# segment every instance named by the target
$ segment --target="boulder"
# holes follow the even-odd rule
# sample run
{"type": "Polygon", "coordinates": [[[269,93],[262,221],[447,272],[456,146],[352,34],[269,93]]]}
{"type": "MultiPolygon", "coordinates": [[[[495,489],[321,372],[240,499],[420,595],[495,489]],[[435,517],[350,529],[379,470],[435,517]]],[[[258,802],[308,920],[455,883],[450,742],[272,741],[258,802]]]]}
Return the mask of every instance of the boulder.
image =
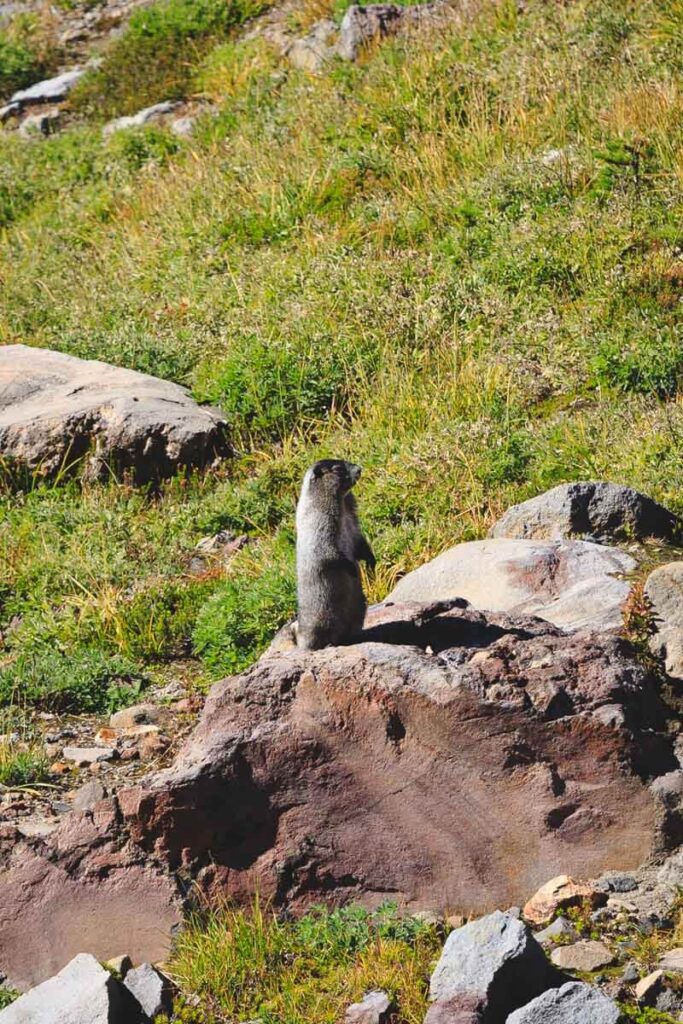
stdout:
{"type": "Polygon", "coordinates": [[[53,78],[39,82],[25,89],[14,93],[11,97],[9,103],[22,108],[29,105],[53,103],[63,101],[74,86],[85,73],[83,69],[78,68],[63,73],[53,78]]]}
{"type": "Polygon", "coordinates": [[[528,1004],[512,1013],[508,1018],[506,1024],[618,1024],[620,1014],[618,1006],[610,999],[598,990],[584,983],[575,981],[566,983],[562,987],[548,990],[528,1004]]]}
{"type": "Polygon", "coordinates": [[[644,594],[651,606],[656,631],[650,642],[653,653],[663,661],[668,675],[678,681],[683,681],[683,560],[660,566],[648,576],[644,589],[644,594]]]}
{"type": "Polygon", "coordinates": [[[96,780],[92,780],[75,791],[73,798],[73,808],[80,811],[91,810],[99,802],[105,799],[107,795],[106,790],[102,783],[96,780]]]}
{"type": "Polygon", "coordinates": [[[578,882],[564,874],[552,879],[539,888],[525,905],[522,912],[525,919],[534,926],[548,925],[558,910],[578,905],[587,900],[594,907],[604,904],[607,899],[606,894],[589,883],[578,882]]]}
{"type": "Polygon", "coordinates": [[[662,970],[674,973],[683,973],[683,947],[677,947],[667,951],[660,957],[659,966],[662,970]]]}
{"type": "Polygon", "coordinates": [[[198,724],[172,766],[84,812],[66,816],[48,840],[18,843],[0,874],[0,965],[15,985],[55,972],[54,960],[87,947],[104,960],[126,948],[135,961],[158,959],[193,881],[198,892],[249,904],[255,894],[296,911],[319,902],[352,900],[374,905],[388,893],[405,909],[479,913],[516,903],[562,869],[578,877],[594,877],[605,871],[631,871],[661,848],[661,802],[651,793],[649,780],[676,767],[665,707],[657,685],[623,639],[603,634],[567,634],[540,620],[439,605],[382,605],[370,611],[362,643],[317,651],[274,649],[240,676],[215,684],[198,724]],[[604,724],[603,707],[618,708],[620,725],[604,724]]]}
{"type": "Polygon", "coordinates": [[[589,629],[610,630],[619,629],[623,623],[621,610],[630,590],[630,583],[624,577],[636,568],[635,560],[625,552],[584,541],[547,541],[492,539],[456,545],[404,577],[389,595],[388,601],[438,601],[461,597],[478,609],[538,616],[567,630],[589,629]]]}
{"type": "Polygon", "coordinates": [[[552,963],[564,970],[591,972],[610,965],[614,959],[614,955],[604,943],[596,940],[581,940],[575,943],[556,947],[551,954],[552,963]]]}
{"type": "Polygon", "coordinates": [[[130,995],[124,991],[119,983],[92,955],[81,953],[73,958],[58,974],[27,992],[8,1007],[0,1012],[0,1024],[138,1024],[141,1020],[140,1007],[130,995]]]}
{"type": "Polygon", "coordinates": [[[205,466],[218,456],[230,454],[225,421],[216,410],[197,406],[185,389],[173,383],[98,361],[86,361],[54,351],[19,345],[0,347],[0,456],[13,468],[51,477],[81,463],[84,475],[91,479],[129,472],[137,484],[165,477],[186,466],[205,466]]]}
{"type": "Polygon", "coordinates": [[[150,963],[146,962],[139,966],[128,970],[125,974],[123,984],[134,997],[148,1018],[153,1019],[158,1015],[171,1014],[173,1001],[172,994],[172,987],[170,981],[150,963]]]}
{"type": "Polygon", "coordinates": [[[345,1016],[344,1024],[389,1024],[393,1008],[391,1000],[383,990],[373,990],[365,995],[361,1001],[348,1007],[345,1016]]]}
{"type": "Polygon", "coordinates": [[[162,709],[157,705],[149,703],[144,703],[127,707],[111,714],[110,719],[110,728],[117,730],[129,730],[141,725],[156,725],[163,719],[162,709]]]}
{"type": "Polygon", "coordinates": [[[674,514],[645,495],[631,488],[607,482],[577,482],[560,485],[523,503],[511,507],[492,528],[489,535],[494,538],[544,540],[583,536],[605,541],[621,539],[653,537],[670,541],[681,527],[674,514]]]}
{"type": "Polygon", "coordinates": [[[485,1024],[502,1024],[510,1012],[542,992],[552,984],[553,976],[541,947],[536,942],[525,924],[511,915],[497,911],[454,931],[448,936],[440,958],[431,978],[429,994],[432,1001],[446,1005],[456,997],[463,995],[477,999],[485,1024]]]}
{"type": "Polygon", "coordinates": [[[447,13],[445,5],[440,3],[430,3],[410,5],[403,5],[391,3],[382,3],[363,6],[354,4],[347,8],[340,26],[336,51],[343,60],[355,61],[362,50],[372,42],[406,29],[437,21],[447,13]]]}
{"type": "Polygon", "coordinates": [[[318,72],[335,54],[335,49],[331,42],[337,33],[337,25],[332,19],[324,19],[315,23],[305,36],[296,38],[287,44],[284,52],[291,65],[299,69],[312,72],[318,72]]]}

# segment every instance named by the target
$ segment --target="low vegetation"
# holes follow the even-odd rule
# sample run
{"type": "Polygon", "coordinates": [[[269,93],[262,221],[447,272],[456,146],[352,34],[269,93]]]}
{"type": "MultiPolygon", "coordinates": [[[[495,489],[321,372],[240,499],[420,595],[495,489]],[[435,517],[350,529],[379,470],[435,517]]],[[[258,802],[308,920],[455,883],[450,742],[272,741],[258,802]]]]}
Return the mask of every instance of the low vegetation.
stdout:
{"type": "Polygon", "coordinates": [[[257,903],[250,913],[227,909],[194,919],[180,936],[169,968],[184,990],[199,996],[199,1006],[177,1010],[178,1020],[192,1024],[208,1024],[212,1020],[258,1019],[267,1024],[338,1024],[347,1006],[372,989],[382,989],[401,1006],[401,1020],[407,1024],[422,1024],[426,1010],[429,977],[443,944],[436,928],[400,914],[388,903],[372,914],[358,907],[331,911],[318,907],[297,921],[280,920],[271,912],[257,903]]]}

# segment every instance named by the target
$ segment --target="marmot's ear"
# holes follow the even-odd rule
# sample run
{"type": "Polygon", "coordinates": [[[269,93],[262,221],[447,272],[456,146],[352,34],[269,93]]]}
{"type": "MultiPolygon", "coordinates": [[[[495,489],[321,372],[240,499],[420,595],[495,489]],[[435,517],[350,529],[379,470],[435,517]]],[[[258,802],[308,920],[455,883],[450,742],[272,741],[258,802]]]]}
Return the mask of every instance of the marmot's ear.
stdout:
{"type": "Polygon", "coordinates": [[[312,468],[312,472],[311,474],[313,479],[319,479],[323,474],[323,469],[319,464],[315,464],[312,468]]]}

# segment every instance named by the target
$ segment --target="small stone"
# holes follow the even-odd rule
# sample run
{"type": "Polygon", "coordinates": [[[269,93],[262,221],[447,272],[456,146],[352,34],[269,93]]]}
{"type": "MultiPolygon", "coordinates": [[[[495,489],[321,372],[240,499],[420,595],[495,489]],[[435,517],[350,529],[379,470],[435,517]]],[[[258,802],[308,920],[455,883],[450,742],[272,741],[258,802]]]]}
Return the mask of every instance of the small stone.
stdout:
{"type": "Polygon", "coordinates": [[[624,970],[620,979],[623,984],[629,985],[633,985],[637,983],[639,979],[639,972],[637,966],[633,963],[629,963],[624,970]]]}
{"type": "Polygon", "coordinates": [[[121,752],[121,761],[133,761],[139,759],[140,755],[140,751],[138,750],[137,746],[133,746],[125,749],[121,752]]]}
{"type": "Polygon", "coordinates": [[[124,985],[135,997],[145,1013],[150,1019],[159,1014],[169,1014],[172,1009],[172,990],[170,980],[149,963],[144,963],[138,967],[129,970],[124,979],[124,985]]]}
{"type": "Polygon", "coordinates": [[[160,735],[144,735],[138,744],[138,748],[141,758],[146,759],[159,756],[165,752],[169,745],[169,739],[160,735]]]}
{"type": "Polygon", "coordinates": [[[44,838],[50,835],[57,828],[59,823],[55,818],[47,819],[36,816],[31,816],[19,820],[16,825],[18,832],[27,838],[44,838]]]}
{"type": "Polygon", "coordinates": [[[659,966],[662,970],[677,973],[683,973],[683,947],[677,947],[669,950],[660,957],[659,966]]]}
{"type": "Polygon", "coordinates": [[[463,927],[467,922],[467,918],[461,914],[454,914],[446,916],[445,922],[447,927],[452,930],[463,927]]]}
{"type": "Polygon", "coordinates": [[[585,972],[591,972],[607,966],[613,962],[614,956],[604,943],[593,940],[581,940],[576,943],[555,948],[551,954],[551,962],[562,969],[585,972]]]}
{"type": "Polygon", "coordinates": [[[663,988],[665,978],[663,970],[656,970],[639,981],[636,985],[634,991],[637,1000],[644,1005],[652,1005],[663,988]]]}
{"type": "Polygon", "coordinates": [[[94,780],[81,787],[74,793],[73,802],[74,809],[83,811],[92,809],[98,802],[106,798],[107,792],[101,782],[94,780]]]}
{"type": "Polygon", "coordinates": [[[549,924],[557,910],[577,905],[588,899],[594,908],[606,902],[606,896],[590,884],[578,882],[566,875],[559,875],[544,884],[531,898],[523,908],[523,916],[531,925],[542,926],[549,924]]]}
{"type": "Polygon", "coordinates": [[[578,939],[578,935],[569,920],[561,916],[552,921],[546,928],[541,931],[534,933],[534,938],[542,945],[552,945],[558,938],[567,938],[578,939]]]}
{"type": "Polygon", "coordinates": [[[193,701],[189,698],[182,698],[174,703],[171,710],[174,712],[183,713],[188,713],[193,711],[193,701]]]}
{"type": "Polygon", "coordinates": [[[161,709],[156,705],[148,703],[143,703],[126,708],[112,714],[109,723],[112,729],[129,729],[142,724],[158,724],[161,716],[161,709]]]}
{"type": "Polygon", "coordinates": [[[96,747],[64,747],[62,754],[65,760],[74,762],[79,766],[86,766],[96,763],[113,759],[116,752],[110,748],[96,747]]]}
{"type": "Polygon", "coordinates": [[[170,129],[172,133],[179,137],[188,137],[192,135],[196,122],[196,118],[191,116],[186,116],[175,119],[171,122],[170,129]]]}
{"type": "Polygon", "coordinates": [[[127,954],[123,954],[110,959],[105,962],[105,967],[115,972],[119,976],[123,979],[133,965],[131,959],[127,954]]]}
{"type": "Polygon", "coordinates": [[[118,739],[118,731],[114,729],[106,727],[100,727],[95,735],[94,740],[97,745],[112,747],[116,746],[118,739]]]}
{"type": "Polygon", "coordinates": [[[348,1007],[345,1016],[345,1024],[388,1024],[393,1009],[391,1001],[385,992],[377,989],[366,994],[361,1001],[348,1007]]]}
{"type": "Polygon", "coordinates": [[[123,730],[122,734],[125,739],[138,739],[144,736],[154,736],[159,734],[160,730],[159,726],[150,724],[140,724],[123,730]]]}
{"type": "Polygon", "coordinates": [[[67,774],[71,770],[70,766],[65,763],[60,761],[56,761],[51,764],[49,771],[51,775],[61,776],[67,774]]]}

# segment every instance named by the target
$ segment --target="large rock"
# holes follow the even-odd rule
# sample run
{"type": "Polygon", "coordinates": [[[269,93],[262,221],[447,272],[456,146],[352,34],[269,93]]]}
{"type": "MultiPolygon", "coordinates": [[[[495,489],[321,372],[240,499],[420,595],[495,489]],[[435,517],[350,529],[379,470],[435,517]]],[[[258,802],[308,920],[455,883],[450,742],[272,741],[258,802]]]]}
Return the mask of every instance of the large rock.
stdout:
{"type": "Polygon", "coordinates": [[[508,1014],[541,993],[553,983],[554,977],[540,945],[535,941],[526,925],[520,920],[510,915],[496,911],[454,931],[449,935],[430,981],[430,1000],[452,1007],[455,999],[463,995],[475,998],[479,1004],[479,1011],[485,1024],[503,1024],[508,1014]]]}
{"type": "Polygon", "coordinates": [[[388,597],[389,601],[438,601],[461,597],[479,609],[539,616],[565,629],[590,629],[611,630],[620,628],[623,622],[621,609],[630,591],[630,583],[623,577],[635,569],[637,563],[626,552],[584,541],[546,541],[491,539],[456,545],[404,577],[388,597]]]}
{"type": "Polygon", "coordinates": [[[134,997],[148,1018],[153,1019],[158,1015],[171,1014],[173,1003],[172,988],[169,980],[150,963],[146,962],[137,967],[128,970],[123,981],[124,986],[134,997]]]}
{"type": "Polygon", "coordinates": [[[10,845],[0,883],[0,966],[15,984],[54,972],[54,961],[87,947],[105,960],[125,948],[135,960],[156,960],[192,880],[203,893],[248,902],[255,893],[296,910],[321,900],[377,902],[387,897],[412,910],[485,912],[522,901],[544,881],[564,870],[579,878],[634,868],[662,846],[660,801],[651,792],[648,779],[676,768],[658,687],[621,639],[607,635],[565,634],[540,620],[481,613],[460,606],[382,606],[370,611],[364,643],[319,651],[273,650],[242,675],[214,686],[200,721],[172,767],[96,805],[92,813],[68,816],[49,840],[10,845]]]}
{"type": "Polygon", "coordinates": [[[109,122],[104,126],[102,131],[105,138],[110,136],[120,131],[143,126],[147,124],[159,122],[165,117],[175,111],[180,104],[176,101],[165,101],[143,109],[133,115],[123,116],[109,122]]]}
{"type": "Polygon", "coordinates": [[[77,68],[60,74],[53,78],[39,82],[25,89],[14,93],[10,100],[10,104],[22,108],[29,105],[60,102],[65,99],[74,86],[85,73],[84,69],[77,68]]]}
{"type": "Polygon", "coordinates": [[[569,945],[560,945],[551,952],[551,960],[557,966],[563,969],[584,972],[592,972],[609,965],[614,961],[614,955],[603,942],[595,940],[581,940],[569,945]]]}
{"type": "Polygon", "coordinates": [[[651,648],[655,654],[663,660],[667,674],[679,681],[683,681],[683,561],[666,564],[656,569],[649,575],[644,588],[644,594],[651,604],[656,631],[651,640],[651,648]]]}
{"type": "Polygon", "coordinates": [[[0,1024],[138,1024],[141,1020],[140,1006],[121,986],[117,980],[90,954],[81,953],[72,960],[55,976],[29,991],[0,1013],[0,1024]]]}
{"type": "Polygon", "coordinates": [[[81,462],[85,477],[96,478],[127,471],[140,483],[172,475],[179,467],[207,465],[218,456],[230,453],[224,420],[217,410],[198,406],[182,386],[98,361],[86,361],[57,352],[18,345],[0,347],[0,456],[13,467],[51,476],[81,462]]]}
{"type": "Polygon", "coordinates": [[[565,538],[578,535],[603,540],[654,537],[661,539],[672,539],[680,526],[674,514],[645,495],[631,488],[607,482],[576,482],[558,486],[521,504],[511,507],[491,529],[490,536],[496,538],[529,539],[540,540],[565,538]]]}
{"type": "Polygon", "coordinates": [[[447,15],[447,9],[443,3],[430,3],[410,5],[403,5],[391,3],[381,3],[364,6],[354,4],[347,8],[340,26],[336,51],[341,58],[350,61],[356,60],[362,49],[374,41],[396,33],[407,28],[434,22],[447,15]]]}
{"type": "Polygon", "coordinates": [[[589,883],[579,882],[564,874],[551,879],[540,888],[525,905],[522,912],[525,919],[534,926],[540,926],[549,924],[558,910],[578,905],[584,902],[589,902],[594,907],[606,902],[608,897],[589,883]]]}
{"type": "Polygon", "coordinates": [[[620,1013],[616,1004],[599,990],[580,982],[569,982],[559,988],[552,989],[539,996],[527,1005],[517,1010],[508,1017],[507,1024],[617,1024],[620,1018],[620,1013]]]}

